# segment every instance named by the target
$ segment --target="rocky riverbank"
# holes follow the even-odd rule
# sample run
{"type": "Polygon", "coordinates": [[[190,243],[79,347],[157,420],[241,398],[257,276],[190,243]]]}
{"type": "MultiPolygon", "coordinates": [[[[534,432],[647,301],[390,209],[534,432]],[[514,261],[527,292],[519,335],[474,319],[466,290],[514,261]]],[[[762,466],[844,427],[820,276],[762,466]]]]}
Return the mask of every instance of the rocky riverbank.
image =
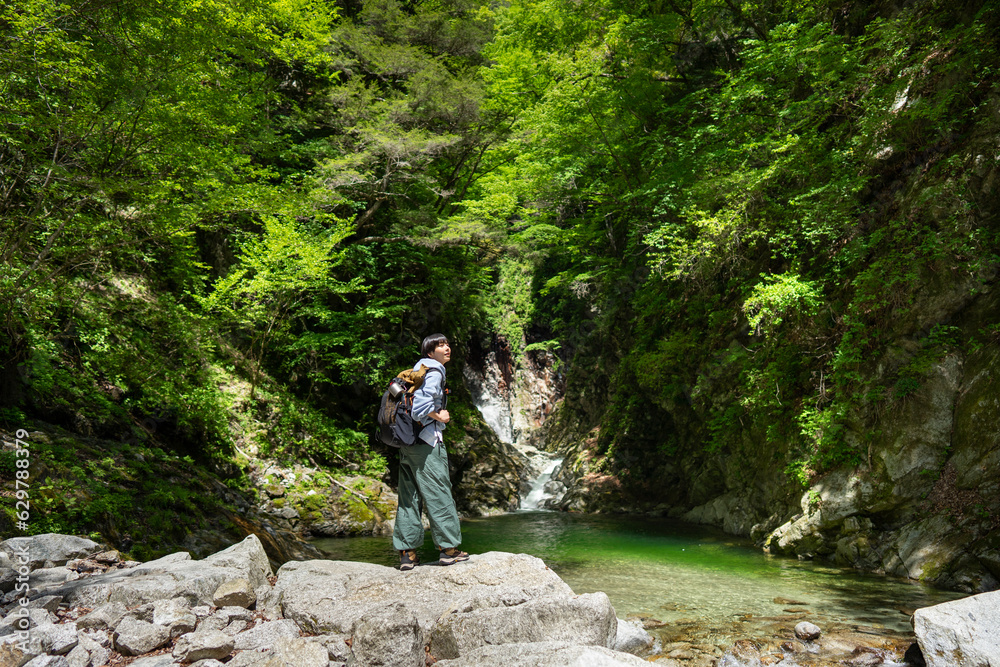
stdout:
{"type": "MultiPolygon", "coordinates": [[[[50,534],[0,543],[0,589],[4,593],[0,626],[0,667],[174,667],[187,664],[202,667],[309,667],[535,665],[542,667],[661,664],[676,667],[849,664],[855,667],[902,663],[901,645],[880,637],[824,632],[808,623],[784,623],[775,642],[742,640],[727,648],[678,640],[661,645],[637,620],[620,620],[605,593],[576,594],[537,557],[492,551],[451,567],[422,566],[409,573],[367,563],[321,560],[289,561],[273,573],[259,538],[253,536],[199,561],[182,551],[147,563],[122,561],[119,554],[85,538],[50,534]]],[[[984,595],[917,611],[917,635],[932,667],[989,664],[963,661],[962,655],[996,661],[996,645],[987,636],[1000,620],[998,596],[984,595]]]]}

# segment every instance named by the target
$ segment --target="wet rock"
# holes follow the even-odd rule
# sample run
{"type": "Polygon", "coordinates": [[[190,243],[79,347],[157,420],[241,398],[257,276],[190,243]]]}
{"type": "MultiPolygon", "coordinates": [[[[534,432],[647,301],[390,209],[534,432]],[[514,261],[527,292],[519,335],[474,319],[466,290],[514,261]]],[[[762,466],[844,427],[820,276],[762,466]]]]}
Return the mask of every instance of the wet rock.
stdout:
{"type": "Polygon", "coordinates": [[[205,631],[186,634],[179,638],[172,652],[173,657],[181,662],[194,662],[207,659],[221,659],[227,657],[234,649],[234,639],[225,633],[214,631],[205,631]]]}
{"type": "Polygon", "coordinates": [[[256,595],[249,581],[244,578],[238,578],[223,583],[215,592],[213,596],[213,602],[217,607],[236,606],[244,608],[248,608],[254,605],[256,601],[256,595]]]}
{"type": "Polygon", "coordinates": [[[813,623],[804,621],[797,624],[794,629],[794,632],[797,638],[805,641],[818,639],[821,635],[821,629],[813,623]]]}
{"type": "Polygon", "coordinates": [[[616,637],[613,648],[617,651],[629,653],[640,656],[645,655],[652,647],[654,643],[654,638],[646,632],[641,623],[637,621],[629,621],[618,619],[616,637]]]}
{"type": "Polygon", "coordinates": [[[997,629],[1000,625],[1000,591],[973,596],[917,610],[913,617],[914,630],[924,659],[928,667],[958,667],[994,664],[1000,666],[1000,643],[996,639],[997,629]]]}
{"type": "Polygon", "coordinates": [[[630,666],[639,667],[649,664],[639,657],[626,653],[617,652],[601,646],[583,646],[562,642],[542,642],[541,643],[511,644],[482,646],[459,658],[438,661],[435,667],[480,667],[484,665],[530,665],[534,667],[572,667],[584,665],[588,667],[611,667],[630,666]]]}
{"type": "Polygon", "coordinates": [[[885,663],[885,657],[881,651],[868,647],[857,647],[852,652],[852,657],[846,660],[845,663],[848,667],[876,667],[885,663]]]}

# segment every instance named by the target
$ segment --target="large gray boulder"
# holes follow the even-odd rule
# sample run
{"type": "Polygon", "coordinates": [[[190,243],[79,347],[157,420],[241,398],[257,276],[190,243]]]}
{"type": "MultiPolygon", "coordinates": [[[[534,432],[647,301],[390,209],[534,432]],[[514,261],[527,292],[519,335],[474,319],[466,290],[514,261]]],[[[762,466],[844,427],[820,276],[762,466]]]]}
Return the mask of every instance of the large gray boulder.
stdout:
{"type": "Polygon", "coordinates": [[[470,653],[473,649],[486,645],[535,643],[549,641],[561,641],[577,645],[593,645],[612,648],[615,643],[618,622],[613,608],[606,594],[600,592],[595,594],[551,596],[531,600],[512,606],[493,606],[465,611],[455,611],[440,618],[431,631],[430,652],[437,658],[456,658],[470,653]]]}
{"type": "Polygon", "coordinates": [[[1000,665],[1000,642],[997,638],[1000,625],[1000,591],[981,594],[916,610],[913,617],[914,631],[928,667],[986,667],[990,665],[1000,665]]]}
{"type": "Polygon", "coordinates": [[[358,667],[423,667],[425,660],[423,636],[417,618],[403,605],[397,602],[370,612],[361,617],[355,625],[353,634],[352,649],[358,667]]]}
{"type": "Polygon", "coordinates": [[[490,645],[480,647],[460,658],[441,660],[436,663],[436,667],[481,667],[485,665],[518,665],[534,667],[616,667],[629,666],[633,667],[648,666],[647,662],[631,654],[618,652],[599,646],[583,646],[565,642],[540,642],[538,643],[490,645]]]}
{"type": "Polygon", "coordinates": [[[29,569],[33,570],[38,568],[64,565],[71,560],[81,558],[104,551],[104,547],[89,539],[74,536],[49,533],[27,537],[16,537],[0,542],[0,551],[4,551],[15,565],[20,566],[26,558],[29,569]]]}
{"type": "Polygon", "coordinates": [[[199,561],[193,561],[187,553],[178,553],[128,569],[116,570],[66,583],[48,592],[55,595],[62,595],[66,603],[72,606],[98,607],[109,602],[120,602],[130,608],[157,600],[183,597],[192,605],[211,605],[216,592],[223,583],[244,577],[255,587],[267,584],[267,578],[271,573],[269,563],[260,540],[254,535],[250,535],[241,542],[199,561]]]}
{"type": "Polygon", "coordinates": [[[406,573],[384,566],[362,563],[326,561],[303,561],[287,563],[280,568],[274,591],[284,617],[293,620],[306,632],[318,634],[331,633],[350,634],[356,622],[371,610],[396,602],[403,604],[417,619],[426,640],[434,623],[443,615],[456,610],[467,611],[479,608],[517,605],[539,597],[572,595],[572,590],[538,558],[522,554],[490,552],[472,556],[471,560],[446,567],[420,567],[406,573]]]}

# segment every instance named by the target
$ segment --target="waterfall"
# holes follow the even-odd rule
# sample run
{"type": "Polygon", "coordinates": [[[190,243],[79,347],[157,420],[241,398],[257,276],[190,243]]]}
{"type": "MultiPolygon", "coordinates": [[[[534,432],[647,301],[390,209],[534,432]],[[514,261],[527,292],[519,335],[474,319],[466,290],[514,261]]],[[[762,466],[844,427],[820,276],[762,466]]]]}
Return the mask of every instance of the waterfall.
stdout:
{"type": "Polygon", "coordinates": [[[542,451],[528,443],[531,433],[541,425],[550,412],[558,393],[558,380],[553,368],[554,358],[525,363],[515,371],[502,345],[487,353],[480,369],[468,363],[463,370],[464,380],[484,420],[503,442],[510,444],[524,462],[520,499],[520,510],[550,509],[555,507],[565,491],[564,484],[552,479],[563,460],[557,455],[542,451]]]}
{"type": "MultiPolygon", "coordinates": [[[[527,495],[522,494],[520,510],[531,510],[548,509],[557,502],[565,491],[565,487],[561,482],[551,479],[554,473],[562,463],[562,458],[530,448],[525,448],[525,452],[532,463],[540,459],[544,460],[544,466],[531,483],[527,495]]],[[[532,467],[532,470],[537,472],[538,468],[532,467]]]]}

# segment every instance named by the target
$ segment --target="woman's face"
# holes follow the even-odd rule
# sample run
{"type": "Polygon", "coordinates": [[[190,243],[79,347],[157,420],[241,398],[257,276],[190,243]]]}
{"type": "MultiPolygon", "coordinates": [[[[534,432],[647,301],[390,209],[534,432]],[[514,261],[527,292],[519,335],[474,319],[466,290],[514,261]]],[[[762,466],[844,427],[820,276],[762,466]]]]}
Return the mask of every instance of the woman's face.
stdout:
{"type": "Polygon", "coordinates": [[[447,363],[451,357],[451,349],[449,344],[446,340],[442,342],[438,343],[437,347],[432,351],[429,357],[443,364],[447,363]]]}

